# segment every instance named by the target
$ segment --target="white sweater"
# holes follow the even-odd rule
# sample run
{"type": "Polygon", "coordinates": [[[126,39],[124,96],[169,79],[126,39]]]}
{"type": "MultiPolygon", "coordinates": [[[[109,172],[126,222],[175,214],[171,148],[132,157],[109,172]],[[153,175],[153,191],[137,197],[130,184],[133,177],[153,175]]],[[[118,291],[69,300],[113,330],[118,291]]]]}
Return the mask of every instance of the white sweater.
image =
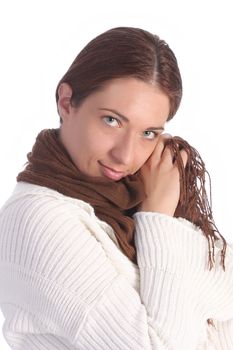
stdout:
{"type": "Polygon", "coordinates": [[[220,256],[217,252],[216,266],[212,271],[208,271],[208,253],[207,240],[195,226],[183,219],[176,219],[162,214],[141,212],[134,215],[136,225],[135,238],[139,267],[135,266],[120,250],[111,227],[96,217],[93,208],[83,201],[70,198],[50,189],[25,183],[18,183],[11,197],[0,211],[0,303],[5,319],[3,333],[10,347],[15,350],[143,350],[233,350],[233,250],[228,246],[225,273],[219,265],[220,256]],[[207,318],[213,318],[216,328],[207,325],[207,318]]]}

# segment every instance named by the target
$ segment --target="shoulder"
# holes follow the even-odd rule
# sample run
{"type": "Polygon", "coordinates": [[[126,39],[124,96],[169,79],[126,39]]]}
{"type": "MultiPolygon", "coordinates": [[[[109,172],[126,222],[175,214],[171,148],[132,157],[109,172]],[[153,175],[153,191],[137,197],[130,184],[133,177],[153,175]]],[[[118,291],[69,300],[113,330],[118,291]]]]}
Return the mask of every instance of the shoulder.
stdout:
{"type": "MultiPolygon", "coordinates": [[[[8,249],[10,255],[12,250],[21,254],[31,254],[33,251],[34,257],[41,255],[41,252],[47,252],[48,255],[53,253],[57,258],[61,257],[68,245],[78,254],[82,246],[80,243],[86,244],[84,249],[92,249],[97,241],[101,243],[106,241],[111,241],[110,236],[111,227],[106,223],[98,219],[95,215],[94,210],[89,204],[77,199],[68,197],[50,189],[44,187],[23,183],[18,183],[12,195],[2,208],[0,215],[0,239],[4,244],[4,249],[8,249]],[[59,250],[55,248],[59,246],[59,250]]],[[[0,242],[2,251],[3,247],[0,242]]]]}
{"type": "Polygon", "coordinates": [[[63,225],[68,222],[77,225],[81,225],[83,224],[92,226],[95,225],[101,226],[102,229],[109,231],[111,229],[108,224],[98,219],[94,212],[94,208],[88,203],[78,199],[66,196],[54,190],[44,187],[23,182],[19,182],[16,186],[12,194],[0,211],[0,223],[4,222],[7,226],[11,228],[16,225],[19,230],[31,229],[36,230],[37,227],[43,225],[44,227],[49,226],[50,230],[54,230],[57,225],[63,225]]]}
{"type": "Polygon", "coordinates": [[[87,203],[64,196],[57,192],[44,187],[37,186],[24,183],[21,183],[16,186],[15,191],[2,209],[0,220],[0,249],[6,257],[6,260],[10,260],[15,264],[26,270],[35,271],[40,274],[50,275],[50,270],[57,271],[66,265],[70,268],[69,260],[73,260],[72,269],[82,260],[87,264],[88,257],[92,255],[104,254],[101,244],[96,241],[95,233],[102,228],[98,225],[98,219],[94,216],[94,211],[87,203]]]}
{"type": "Polygon", "coordinates": [[[61,195],[61,194],[43,187],[26,184],[22,184],[17,187],[12,196],[2,209],[0,217],[0,253],[4,258],[5,262],[11,261],[14,266],[27,274],[34,274],[50,280],[54,280],[67,286],[71,284],[75,288],[80,288],[80,286],[93,280],[93,276],[109,276],[116,275],[116,271],[128,274],[132,272],[132,267],[128,260],[122,253],[115,242],[109,236],[110,227],[95,216],[93,208],[87,203],[61,195]]]}
{"type": "Polygon", "coordinates": [[[79,209],[85,211],[89,214],[94,214],[94,210],[89,204],[81,200],[69,197],[49,188],[28,183],[24,182],[17,183],[13,192],[9,199],[6,202],[0,211],[2,212],[8,208],[20,206],[26,207],[29,205],[34,207],[42,205],[45,206],[51,206],[55,204],[59,205],[65,205],[79,209]]]}
{"type": "Polygon", "coordinates": [[[6,256],[11,255],[13,250],[20,261],[26,259],[30,254],[34,254],[33,260],[42,258],[49,255],[58,260],[62,261],[61,256],[76,255],[82,258],[82,254],[93,254],[94,250],[105,258],[107,256],[114,260],[114,264],[122,266],[126,264],[128,260],[121,251],[117,239],[111,226],[97,217],[92,206],[81,200],[65,196],[56,191],[52,190],[48,188],[21,182],[17,184],[14,191],[9,199],[2,208],[0,212],[0,251],[6,256]]]}
{"type": "Polygon", "coordinates": [[[48,231],[52,236],[59,227],[67,231],[68,227],[72,222],[77,226],[81,226],[83,220],[94,221],[95,216],[93,208],[86,203],[63,195],[48,188],[26,183],[18,183],[16,186],[14,191],[1,210],[0,215],[0,223],[2,235],[23,237],[25,239],[28,235],[32,240],[44,233],[42,232],[47,232],[46,237],[48,237],[48,231]]]}

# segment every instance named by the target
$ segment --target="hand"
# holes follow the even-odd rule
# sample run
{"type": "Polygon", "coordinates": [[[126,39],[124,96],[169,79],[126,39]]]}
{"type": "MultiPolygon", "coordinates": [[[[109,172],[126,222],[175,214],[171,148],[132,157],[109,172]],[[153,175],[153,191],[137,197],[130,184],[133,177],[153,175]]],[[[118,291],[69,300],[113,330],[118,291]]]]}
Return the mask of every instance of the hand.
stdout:
{"type": "MultiPolygon", "coordinates": [[[[180,195],[180,176],[176,161],[173,160],[173,156],[168,146],[164,146],[166,141],[172,135],[166,134],[162,134],[159,138],[153,152],[150,157],[142,167],[141,169],[141,173],[145,188],[146,198],[142,203],[139,209],[141,211],[159,212],[168,215],[173,216],[179,201],[180,195]]],[[[188,157],[185,151],[181,149],[180,153],[184,166],[186,166],[188,157]]]]}

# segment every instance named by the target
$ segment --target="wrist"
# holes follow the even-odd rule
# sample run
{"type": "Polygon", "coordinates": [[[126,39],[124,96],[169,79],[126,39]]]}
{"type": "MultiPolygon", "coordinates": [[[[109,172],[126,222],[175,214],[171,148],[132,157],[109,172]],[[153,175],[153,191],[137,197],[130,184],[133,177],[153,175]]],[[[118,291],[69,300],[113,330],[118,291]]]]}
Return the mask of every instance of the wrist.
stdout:
{"type": "Polygon", "coordinates": [[[175,210],[174,210],[170,208],[164,204],[160,203],[161,204],[156,204],[152,202],[149,200],[145,200],[140,206],[138,210],[138,211],[149,212],[156,212],[162,214],[168,215],[173,217],[174,215],[175,210]]]}

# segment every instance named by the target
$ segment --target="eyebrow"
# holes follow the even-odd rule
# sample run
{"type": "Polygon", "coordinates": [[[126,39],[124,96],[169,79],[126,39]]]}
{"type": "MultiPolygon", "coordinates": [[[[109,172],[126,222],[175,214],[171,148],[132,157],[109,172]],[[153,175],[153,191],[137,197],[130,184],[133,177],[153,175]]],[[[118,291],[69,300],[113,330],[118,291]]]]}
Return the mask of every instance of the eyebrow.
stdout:
{"type": "MultiPolygon", "coordinates": [[[[107,108],[99,108],[99,110],[102,110],[109,111],[117,115],[126,122],[127,122],[127,123],[131,121],[126,117],[117,111],[113,109],[107,108]]],[[[145,130],[164,130],[164,127],[150,127],[145,130]]]]}

